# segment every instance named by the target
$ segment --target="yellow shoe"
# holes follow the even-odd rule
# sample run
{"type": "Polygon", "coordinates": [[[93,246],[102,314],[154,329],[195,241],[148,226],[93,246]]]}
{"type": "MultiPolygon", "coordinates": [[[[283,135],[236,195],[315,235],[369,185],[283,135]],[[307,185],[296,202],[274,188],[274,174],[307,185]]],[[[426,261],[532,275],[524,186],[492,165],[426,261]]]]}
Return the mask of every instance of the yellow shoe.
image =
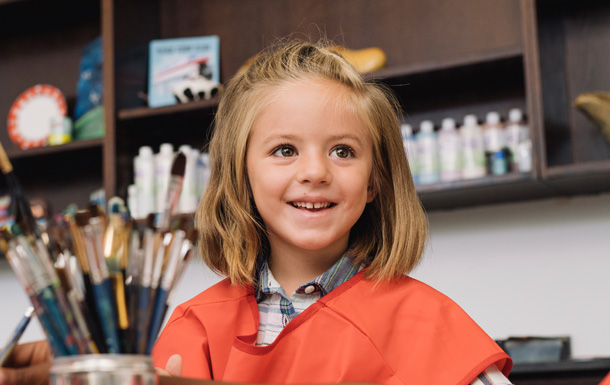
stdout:
{"type": "Polygon", "coordinates": [[[600,91],[598,92],[584,93],[579,95],[575,100],[575,106],[579,109],[600,128],[607,141],[610,142],[610,92],[604,92],[600,91]]]}
{"type": "Polygon", "coordinates": [[[372,47],[356,50],[352,50],[339,46],[334,46],[331,48],[339,53],[349,62],[353,65],[358,72],[363,73],[373,72],[382,68],[385,66],[387,58],[385,52],[381,49],[377,47],[372,47]]]}

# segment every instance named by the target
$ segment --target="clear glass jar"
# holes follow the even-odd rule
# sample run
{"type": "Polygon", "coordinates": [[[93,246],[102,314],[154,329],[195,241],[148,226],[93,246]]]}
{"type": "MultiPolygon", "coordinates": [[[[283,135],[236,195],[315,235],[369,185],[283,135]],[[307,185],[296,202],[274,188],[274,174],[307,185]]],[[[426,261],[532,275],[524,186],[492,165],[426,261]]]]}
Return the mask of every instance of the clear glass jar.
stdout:
{"type": "Polygon", "coordinates": [[[157,380],[150,356],[142,355],[112,354],[93,354],[89,355],[64,356],[54,359],[50,375],[50,385],[157,385],[157,380]]]}

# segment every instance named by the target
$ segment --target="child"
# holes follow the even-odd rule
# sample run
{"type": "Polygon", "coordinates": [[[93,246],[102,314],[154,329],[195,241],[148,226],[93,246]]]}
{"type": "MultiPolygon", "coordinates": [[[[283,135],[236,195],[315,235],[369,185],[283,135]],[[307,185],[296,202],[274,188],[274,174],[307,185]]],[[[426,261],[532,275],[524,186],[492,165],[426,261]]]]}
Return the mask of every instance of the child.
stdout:
{"type": "Polygon", "coordinates": [[[511,360],[453,301],[424,284],[406,276],[420,260],[428,225],[413,184],[402,143],[394,98],[379,85],[364,81],[349,63],[326,45],[292,41],[262,55],[244,72],[229,82],[216,114],[216,127],[210,143],[211,177],[195,218],[200,235],[200,250],[207,265],[228,277],[176,309],[153,350],[154,366],[188,377],[247,383],[309,383],[362,382],[396,384],[506,384],[511,360]]]}

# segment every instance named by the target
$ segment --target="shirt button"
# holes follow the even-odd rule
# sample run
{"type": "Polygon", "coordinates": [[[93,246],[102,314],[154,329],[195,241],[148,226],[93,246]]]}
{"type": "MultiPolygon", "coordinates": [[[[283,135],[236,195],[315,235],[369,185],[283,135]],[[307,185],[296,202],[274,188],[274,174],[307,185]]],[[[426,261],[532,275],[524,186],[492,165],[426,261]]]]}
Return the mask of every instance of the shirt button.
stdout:
{"type": "Polygon", "coordinates": [[[308,286],[304,288],[304,292],[307,294],[310,294],[314,292],[315,290],[315,286],[311,285],[308,286]]]}

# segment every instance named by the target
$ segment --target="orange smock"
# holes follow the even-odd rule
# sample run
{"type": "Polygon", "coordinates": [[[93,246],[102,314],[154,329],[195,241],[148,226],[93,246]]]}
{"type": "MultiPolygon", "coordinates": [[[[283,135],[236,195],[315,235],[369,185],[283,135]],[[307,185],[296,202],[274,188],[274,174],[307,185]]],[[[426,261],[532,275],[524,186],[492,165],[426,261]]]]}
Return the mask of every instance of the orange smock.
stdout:
{"type": "Polygon", "coordinates": [[[267,346],[255,346],[259,313],[253,287],[235,286],[225,279],[175,309],[153,350],[154,366],[164,368],[170,355],[179,354],[183,357],[183,377],[247,383],[315,383],[360,382],[411,385],[467,385],[489,366],[495,364],[507,377],[513,362],[494,341],[453,301],[429,286],[407,276],[380,284],[364,279],[362,271],[320,299],[288,323],[273,343],[267,346]]]}

